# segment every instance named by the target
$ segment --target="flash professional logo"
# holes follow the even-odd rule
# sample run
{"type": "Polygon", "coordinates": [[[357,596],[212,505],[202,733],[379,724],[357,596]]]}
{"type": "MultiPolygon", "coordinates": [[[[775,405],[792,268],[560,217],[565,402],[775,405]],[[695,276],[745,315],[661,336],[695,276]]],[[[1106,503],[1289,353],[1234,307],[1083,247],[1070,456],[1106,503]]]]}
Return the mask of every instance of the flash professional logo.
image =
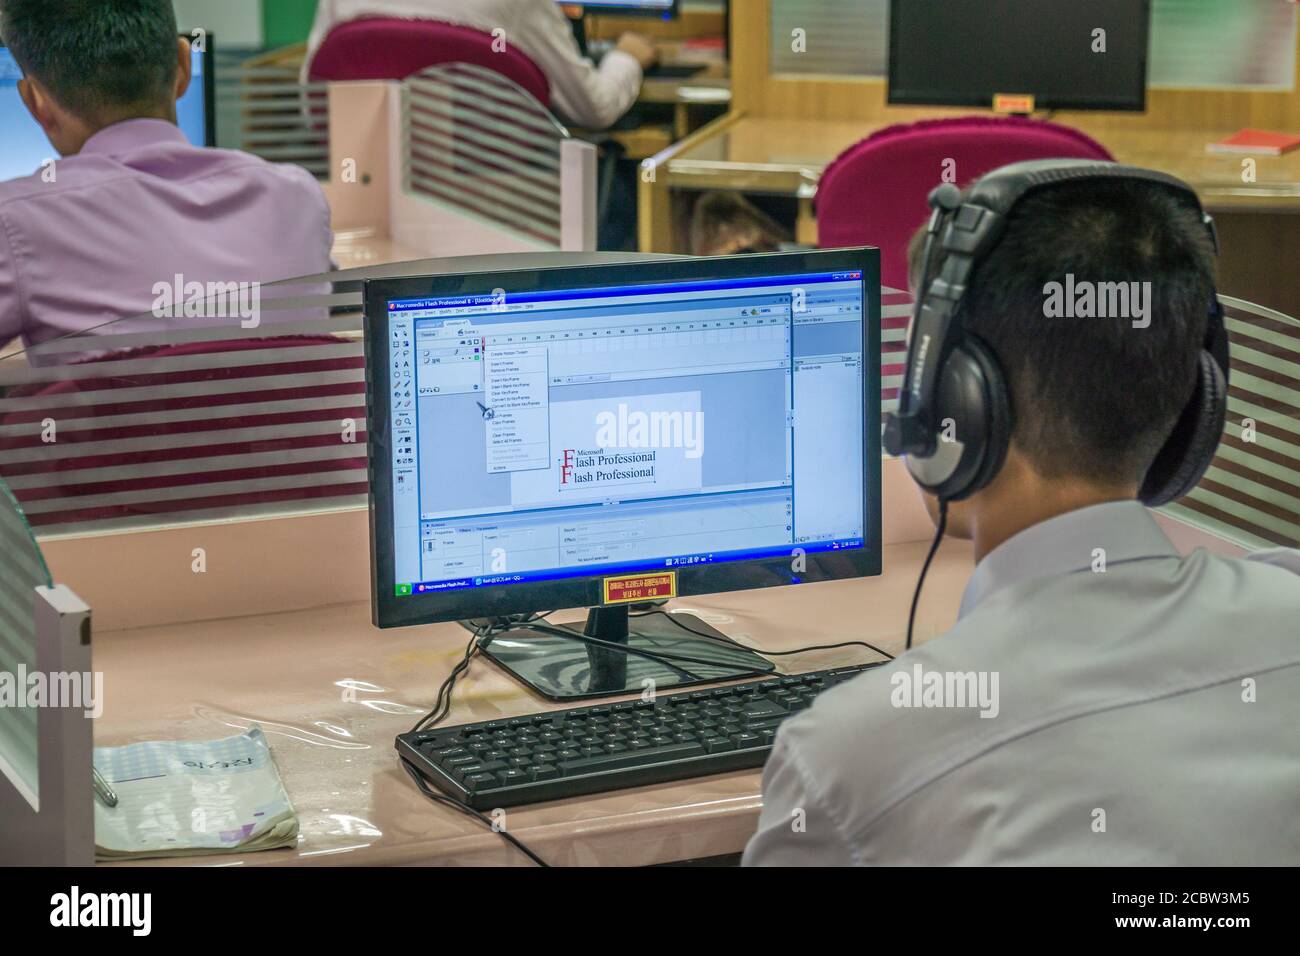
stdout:
{"type": "Polygon", "coordinates": [[[151,893],[81,893],[75,884],[68,893],[58,893],[51,897],[50,925],[54,927],[130,927],[134,936],[148,936],[151,931],[151,893]]]}

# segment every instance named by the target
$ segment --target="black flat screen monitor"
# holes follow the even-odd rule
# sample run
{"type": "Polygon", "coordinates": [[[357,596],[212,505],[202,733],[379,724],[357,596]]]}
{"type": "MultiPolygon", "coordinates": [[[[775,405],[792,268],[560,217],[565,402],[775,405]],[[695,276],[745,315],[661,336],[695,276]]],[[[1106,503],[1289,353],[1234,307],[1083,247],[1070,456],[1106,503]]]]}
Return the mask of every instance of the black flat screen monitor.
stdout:
{"type": "Polygon", "coordinates": [[[881,571],[879,252],[873,248],[719,258],[678,259],[506,272],[369,280],[365,288],[374,623],[381,628],[595,606],[587,631],[605,641],[632,641],[694,661],[683,675],[639,658],[610,683],[593,682],[581,666],[591,648],[559,636],[511,634],[485,650],[548,697],[589,696],[637,688],[649,669],[658,687],[725,677],[770,670],[768,663],[733,648],[698,618],[627,622],[627,606],[651,600],[875,575],[881,571]]]}
{"type": "Polygon", "coordinates": [[[1145,107],[1150,0],[891,0],[889,30],[888,103],[897,104],[998,107],[994,103],[1004,97],[1006,111],[1027,113],[1044,109],[1143,111],[1145,107]]]}

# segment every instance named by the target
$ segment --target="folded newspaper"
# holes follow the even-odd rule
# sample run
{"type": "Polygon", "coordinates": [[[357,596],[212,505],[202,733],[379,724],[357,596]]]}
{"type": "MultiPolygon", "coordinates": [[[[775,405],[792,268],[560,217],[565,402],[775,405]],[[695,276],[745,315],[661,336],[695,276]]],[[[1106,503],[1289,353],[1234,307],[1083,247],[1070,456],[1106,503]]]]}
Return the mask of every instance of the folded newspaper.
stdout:
{"type": "Polygon", "coordinates": [[[94,764],[119,798],[114,808],[95,797],[95,837],[97,858],[104,860],[234,853],[297,845],[298,823],[260,727],[255,726],[245,733],[213,741],[152,741],[117,747],[94,747],[94,764]]]}

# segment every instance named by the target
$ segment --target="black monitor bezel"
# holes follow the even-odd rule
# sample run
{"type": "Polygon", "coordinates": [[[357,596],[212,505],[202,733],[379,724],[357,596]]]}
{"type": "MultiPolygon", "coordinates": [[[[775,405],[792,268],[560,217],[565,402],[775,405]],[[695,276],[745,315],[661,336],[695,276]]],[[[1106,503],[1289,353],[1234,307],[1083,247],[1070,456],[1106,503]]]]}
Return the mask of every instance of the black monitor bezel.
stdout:
{"type": "Polygon", "coordinates": [[[862,325],[865,382],[863,487],[864,547],[857,549],[806,554],[804,571],[792,582],[791,556],[676,568],[678,597],[870,576],[881,574],[880,338],[881,318],[879,249],[861,248],[727,257],[666,259],[478,273],[366,280],[364,291],[372,622],[382,628],[599,605],[603,603],[602,582],[609,574],[396,596],[394,540],[392,520],[391,395],[387,350],[390,300],[519,291],[610,286],[824,272],[861,271],[866,308],[862,325]]]}
{"type": "MultiPolygon", "coordinates": [[[[204,35],[204,48],[200,51],[203,64],[203,89],[205,116],[205,148],[217,148],[217,119],[216,114],[214,38],[210,32],[204,35]]],[[[190,34],[180,34],[189,39],[193,52],[194,37],[190,34]]]]}
{"type": "Polygon", "coordinates": [[[1033,90],[997,90],[981,91],[977,94],[960,91],[945,93],[899,91],[896,84],[898,60],[897,35],[895,28],[897,9],[902,0],[890,0],[888,39],[888,61],[886,79],[886,100],[889,105],[980,107],[991,108],[996,94],[1034,94],[1034,110],[1067,110],[1123,112],[1146,112],[1146,106],[1150,56],[1149,50],[1151,13],[1149,0],[1131,0],[1142,6],[1141,69],[1141,81],[1135,94],[1128,99],[1103,102],[1094,98],[1063,96],[1052,97],[1036,95],[1033,90]]]}

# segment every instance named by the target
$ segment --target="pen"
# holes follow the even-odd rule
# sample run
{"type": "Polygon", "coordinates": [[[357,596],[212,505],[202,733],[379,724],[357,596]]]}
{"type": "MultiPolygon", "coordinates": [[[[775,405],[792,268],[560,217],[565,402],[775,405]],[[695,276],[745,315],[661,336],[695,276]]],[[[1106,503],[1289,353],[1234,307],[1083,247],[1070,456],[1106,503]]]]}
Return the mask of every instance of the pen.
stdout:
{"type": "Polygon", "coordinates": [[[92,763],[92,781],[95,794],[99,796],[108,807],[115,807],[118,803],[118,798],[115,792],[111,788],[95,766],[92,763]]]}

